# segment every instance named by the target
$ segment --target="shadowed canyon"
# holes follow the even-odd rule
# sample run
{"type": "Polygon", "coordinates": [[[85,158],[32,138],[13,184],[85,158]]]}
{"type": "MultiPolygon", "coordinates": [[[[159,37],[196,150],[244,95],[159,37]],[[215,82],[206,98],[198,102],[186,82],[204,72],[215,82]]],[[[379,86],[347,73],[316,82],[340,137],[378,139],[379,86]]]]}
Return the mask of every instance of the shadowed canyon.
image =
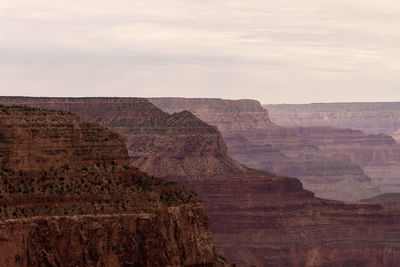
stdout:
{"type": "MultiPolygon", "coordinates": [[[[110,193],[97,195],[94,191],[63,196],[53,202],[43,200],[40,194],[42,189],[29,188],[28,192],[37,192],[38,203],[60,203],[53,212],[58,216],[57,209],[66,210],[68,219],[73,218],[79,221],[81,215],[67,205],[71,200],[81,202],[83,212],[93,214],[91,202],[98,203],[87,196],[106,198],[111,194],[109,203],[124,204],[128,214],[160,211],[167,221],[171,212],[185,208],[191,215],[182,214],[183,218],[175,218],[177,222],[173,228],[180,234],[179,223],[183,223],[185,235],[191,242],[182,241],[187,247],[177,244],[164,244],[163,249],[178,248],[162,259],[154,255],[154,259],[165,262],[173,258],[172,265],[214,264],[216,257],[202,204],[195,195],[176,184],[165,183],[127,167],[120,171],[128,173],[127,183],[134,183],[131,172],[150,180],[150,191],[123,184],[125,175],[119,174],[115,176],[108,173],[130,165],[127,160],[128,153],[132,164],[148,174],[184,184],[203,200],[210,218],[210,225],[218,252],[229,258],[260,266],[392,266],[400,263],[400,213],[377,204],[352,203],[316,198],[312,192],[304,190],[300,180],[275,175],[271,173],[248,168],[229,156],[233,156],[242,163],[249,156],[260,159],[252,167],[264,166],[263,159],[267,163],[282,162],[288,165],[282,169],[289,169],[294,177],[305,176],[319,186],[327,185],[327,189],[321,188],[320,194],[339,194],[340,190],[328,184],[343,181],[346,186],[352,185],[356,194],[370,196],[379,191],[372,184],[370,179],[353,159],[359,156],[358,152],[345,156],[343,151],[353,151],[353,144],[378,150],[393,143],[393,139],[383,135],[366,135],[357,131],[321,128],[312,131],[302,128],[287,128],[275,125],[268,118],[268,113],[255,101],[201,100],[212,103],[195,110],[196,104],[172,108],[192,111],[198,118],[187,111],[170,114],[161,110],[145,99],[131,98],[36,98],[2,97],[0,103],[4,105],[24,105],[75,113],[91,121],[97,122],[119,134],[126,143],[128,151],[123,153],[122,163],[105,161],[114,153],[98,156],[100,162],[85,162],[86,153],[82,153],[84,160],[74,156],[51,157],[55,165],[74,173],[71,177],[79,177],[75,167],[65,167],[61,160],[77,162],[77,169],[88,168],[88,181],[97,181],[90,176],[117,177],[110,193]],[[325,136],[327,131],[334,134],[316,144],[313,136],[325,136]],[[338,177],[330,175],[336,166],[343,170],[338,177]],[[200,232],[188,234],[195,229],[200,232]],[[321,172],[315,175],[313,169],[321,172]],[[304,163],[297,161],[303,157],[304,163]],[[166,195],[164,190],[172,190],[166,195]],[[190,257],[196,254],[202,257],[190,257]]],[[[120,242],[115,250],[101,250],[93,255],[109,255],[104,253],[114,253],[109,258],[130,264],[135,259],[127,259],[129,247],[119,248],[125,244],[135,247],[135,230],[140,228],[121,224],[118,229],[130,228],[131,236],[121,230],[124,237],[132,236],[127,242],[120,242]]],[[[18,151],[18,146],[5,147],[3,154],[15,180],[19,181],[19,171],[35,171],[37,164],[20,162],[11,149],[18,151]]],[[[23,198],[7,193],[5,200],[15,204],[16,218],[5,217],[4,225],[26,221],[20,208],[23,198]]],[[[92,233],[101,240],[103,231],[95,232],[96,226],[84,228],[82,236],[89,237],[92,233]],[[85,236],[85,228],[90,232],[85,236]]],[[[24,213],[40,215],[43,208],[48,214],[52,210],[37,204],[38,208],[25,209],[24,213]]],[[[161,100],[151,99],[154,104],[169,112],[161,103],[172,99],[161,100]]],[[[42,242],[52,238],[42,233],[33,235],[42,242]]],[[[48,260],[56,260],[64,256],[53,251],[48,260]]],[[[141,233],[147,232],[159,235],[149,224],[141,233]]],[[[39,153],[40,157],[34,158],[35,162],[46,162],[45,154],[39,153]]],[[[81,134],[70,129],[67,133],[80,140],[81,134]]],[[[75,178],[71,178],[71,183],[65,183],[75,192],[75,178]]],[[[59,132],[46,131],[56,138],[63,138],[59,132]]],[[[58,168],[48,171],[52,176],[58,177],[58,168]]],[[[65,153],[66,149],[59,148],[49,154],[65,153]]],[[[108,208],[112,216],[121,216],[118,211],[108,208]]],[[[21,253],[8,260],[25,259],[21,253]]],[[[171,225],[167,225],[163,236],[168,236],[171,225]]],[[[87,247],[92,245],[90,237],[84,243],[87,247]]],[[[62,233],[62,226],[50,228],[62,233]]],[[[164,220],[148,215],[159,223],[164,220]]],[[[36,136],[34,131],[28,131],[28,136],[36,136]]],[[[26,154],[28,150],[24,147],[19,153],[26,154]]],[[[92,259],[84,253],[82,260],[92,259]]],[[[7,190],[10,177],[2,190],[7,190]]],[[[102,141],[107,142],[114,139],[108,137],[102,141]]],[[[2,233],[9,234],[13,230],[9,229],[2,233]]],[[[57,140],[56,144],[63,145],[62,140],[57,140]]],[[[6,122],[1,128],[9,129],[6,122]]],[[[102,186],[87,185],[96,189],[102,186]]],[[[15,211],[7,211],[7,217],[15,211]]],[[[100,150],[108,148],[101,144],[100,150]]],[[[162,242],[162,238],[151,242],[162,242]]]]}

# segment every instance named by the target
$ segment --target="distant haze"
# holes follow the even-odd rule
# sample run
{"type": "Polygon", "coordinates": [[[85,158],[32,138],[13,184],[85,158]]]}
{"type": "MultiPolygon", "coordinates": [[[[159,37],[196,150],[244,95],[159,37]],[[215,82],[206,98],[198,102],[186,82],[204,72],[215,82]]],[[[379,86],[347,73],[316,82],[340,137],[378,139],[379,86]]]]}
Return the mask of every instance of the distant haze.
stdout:
{"type": "Polygon", "coordinates": [[[264,103],[294,103],[360,101],[400,101],[400,2],[396,0],[339,0],[335,1],[319,0],[175,0],[140,1],[116,0],[112,1],[96,0],[63,1],[59,0],[0,0],[0,95],[58,96],[165,96],[239,98],[257,99],[264,103]]]}

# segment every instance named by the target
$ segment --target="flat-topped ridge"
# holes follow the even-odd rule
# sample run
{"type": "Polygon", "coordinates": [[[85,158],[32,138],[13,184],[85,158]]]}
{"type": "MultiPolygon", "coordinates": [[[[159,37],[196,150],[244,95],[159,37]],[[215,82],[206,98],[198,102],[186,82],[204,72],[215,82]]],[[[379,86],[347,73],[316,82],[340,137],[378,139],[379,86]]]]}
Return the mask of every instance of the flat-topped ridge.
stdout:
{"type": "Polygon", "coordinates": [[[203,111],[219,113],[234,112],[255,112],[264,110],[261,106],[260,102],[256,100],[248,99],[233,100],[213,98],[191,98],[168,97],[164,98],[149,98],[150,101],[163,110],[169,113],[177,112],[183,109],[189,110],[195,113],[200,113],[203,111]]]}

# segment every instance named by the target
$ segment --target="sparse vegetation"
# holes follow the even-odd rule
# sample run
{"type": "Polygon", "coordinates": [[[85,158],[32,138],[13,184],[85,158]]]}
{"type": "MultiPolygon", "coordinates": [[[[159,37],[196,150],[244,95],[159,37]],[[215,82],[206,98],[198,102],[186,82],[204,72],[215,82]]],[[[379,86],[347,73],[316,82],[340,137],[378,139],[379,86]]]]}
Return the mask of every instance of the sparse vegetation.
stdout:
{"type": "Polygon", "coordinates": [[[84,170],[77,170],[64,166],[58,169],[33,173],[14,172],[2,170],[0,178],[0,205],[4,208],[0,208],[0,220],[15,218],[45,215],[49,216],[60,215],[78,215],[104,213],[119,213],[134,212],[144,208],[149,209],[161,204],[170,206],[188,203],[196,200],[195,195],[178,184],[171,182],[164,182],[157,178],[148,176],[136,170],[112,171],[103,170],[101,171],[91,168],[84,170]],[[26,202],[34,205],[24,206],[26,202]]]}

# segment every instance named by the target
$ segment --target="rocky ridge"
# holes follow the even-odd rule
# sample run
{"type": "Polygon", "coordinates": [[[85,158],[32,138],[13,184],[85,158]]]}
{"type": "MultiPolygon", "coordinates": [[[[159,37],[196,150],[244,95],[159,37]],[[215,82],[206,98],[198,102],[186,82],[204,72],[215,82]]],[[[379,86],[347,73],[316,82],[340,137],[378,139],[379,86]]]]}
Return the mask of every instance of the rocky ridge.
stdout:
{"type": "Polygon", "coordinates": [[[310,192],[303,189],[302,185],[297,179],[281,177],[244,167],[226,155],[226,148],[219,134],[214,127],[206,126],[187,113],[171,115],[159,111],[146,100],[130,99],[45,99],[17,98],[9,102],[47,107],[46,100],[60,109],[74,109],[74,102],[87,104],[82,106],[81,115],[91,110],[93,117],[102,113],[102,109],[108,109],[107,115],[98,116],[96,120],[113,121],[113,106],[116,110],[123,109],[127,113],[143,112],[142,127],[134,127],[117,125],[113,128],[124,132],[124,138],[135,140],[135,134],[141,141],[134,141],[137,145],[141,144],[143,149],[139,150],[131,149],[130,154],[133,162],[139,162],[142,167],[165,175],[164,179],[178,181],[187,185],[201,196],[205,203],[210,216],[210,224],[216,240],[217,247],[224,255],[260,266],[391,266],[400,263],[400,246],[399,213],[383,209],[381,206],[361,203],[348,203],[318,199],[310,192]],[[165,117],[175,118],[174,123],[162,129],[155,127],[165,117]],[[164,160],[174,165],[160,164],[164,160]],[[207,163],[208,169],[204,169],[202,161],[207,163]],[[93,105],[101,110],[94,110],[93,105]],[[188,166],[181,169],[177,166],[188,166]]]}
{"type": "Polygon", "coordinates": [[[155,178],[148,176],[130,165],[128,153],[124,143],[118,134],[109,131],[99,124],[82,119],[76,115],[27,107],[0,107],[0,266],[164,266],[169,265],[178,266],[207,265],[218,264],[213,239],[208,226],[208,217],[200,199],[182,186],[175,183],[167,183],[155,178]]]}

